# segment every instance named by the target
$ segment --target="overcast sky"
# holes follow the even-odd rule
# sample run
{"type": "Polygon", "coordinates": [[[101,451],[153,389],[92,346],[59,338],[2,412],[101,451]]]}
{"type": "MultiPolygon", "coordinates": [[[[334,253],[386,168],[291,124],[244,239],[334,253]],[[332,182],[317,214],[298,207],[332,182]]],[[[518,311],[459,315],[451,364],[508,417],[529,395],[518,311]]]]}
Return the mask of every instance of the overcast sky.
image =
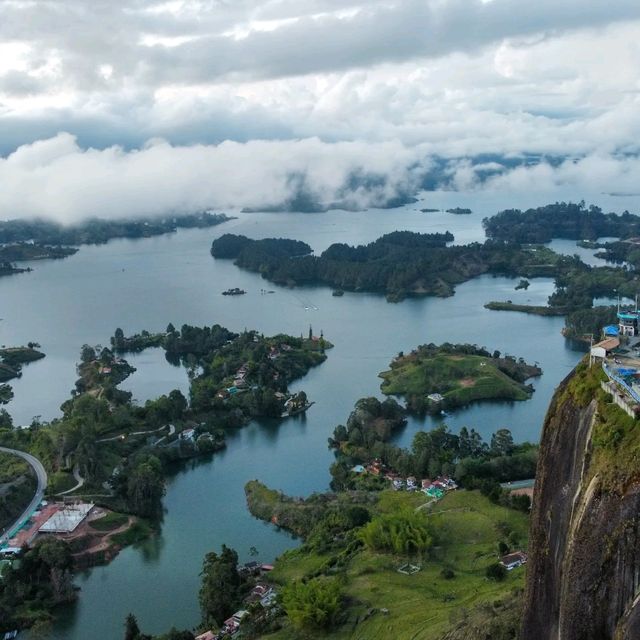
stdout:
{"type": "Polygon", "coordinates": [[[380,189],[389,193],[413,188],[432,165],[434,155],[451,159],[450,187],[478,189],[477,172],[464,158],[480,154],[561,156],[565,163],[517,169],[492,180],[482,188],[561,184],[597,186],[610,191],[638,190],[640,171],[636,157],[640,133],[640,1],[634,0],[241,0],[0,0],[0,218],[37,214],[72,219],[88,215],[157,214],[184,208],[246,206],[277,203],[290,196],[293,174],[305,176],[305,186],[326,202],[344,195],[344,186],[351,174],[385,175],[386,183],[373,195],[361,189],[350,197],[364,206],[380,198],[380,189]]]}

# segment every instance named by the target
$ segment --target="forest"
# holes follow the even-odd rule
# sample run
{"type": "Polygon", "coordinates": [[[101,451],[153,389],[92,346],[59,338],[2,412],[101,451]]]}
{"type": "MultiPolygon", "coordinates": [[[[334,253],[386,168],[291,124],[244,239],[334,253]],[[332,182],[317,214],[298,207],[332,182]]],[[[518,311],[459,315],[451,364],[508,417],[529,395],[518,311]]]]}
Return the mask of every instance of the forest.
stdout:
{"type": "Polygon", "coordinates": [[[397,231],[385,235],[366,245],[352,247],[342,243],[334,243],[319,256],[308,255],[310,247],[291,244],[297,241],[278,239],[253,241],[241,236],[226,235],[213,241],[211,252],[214,257],[232,259],[238,267],[260,273],[268,280],[285,285],[326,284],[338,290],[376,292],[386,294],[388,300],[396,302],[413,295],[451,296],[456,285],[485,273],[515,277],[555,276],[574,262],[573,258],[560,256],[547,249],[529,250],[503,243],[490,241],[460,246],[447,246],[455,239],[451,233],[422,234],[406,231],[397,231]]]}

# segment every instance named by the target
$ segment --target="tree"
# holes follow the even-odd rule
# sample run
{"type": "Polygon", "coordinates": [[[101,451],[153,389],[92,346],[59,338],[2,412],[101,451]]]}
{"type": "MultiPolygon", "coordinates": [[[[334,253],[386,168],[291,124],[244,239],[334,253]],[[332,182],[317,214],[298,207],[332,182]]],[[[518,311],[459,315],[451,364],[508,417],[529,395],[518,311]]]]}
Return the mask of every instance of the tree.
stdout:
{"type": "Polygon", "coordinates": [[[126,618],[125,623],[125,631],[124,640],[138,640],[140,636],[140,630],[137,621],[136,617],[131,613],[129,613],[126,618]]]}
{"type": "Polygon", "coordinates": [[[493,563],[487,567],[486,571],[486,575],[489,579],[497,581],[502,581],[505,579],[507,572],[506,568],[500,563],[493,563]]]}
{"type": "Polygon", "coordinates": [[[81,359],[82,363],[86,364],[96,359],[96,353],[94,348],[87,344],[82,346],[81,353],[81,359]]]}
{"type": "Polygon", "coordinates": [[[14,395],[13,391],[10,385],[6,384],[0,384],[0,405],[7,404],[13,399],[14,395]]]}
{"type": "Polygon", "coordinates": [[[173,334],[177,331],[172,323],[170,323],[167,325],[166,332],[168,334],[173,334]]]}
{"type": "Polygon", "coordinates": [[[282,592],[282,602],[287,615],[294,626],[301,630],[329,629],[335,625],[342,608],[342,592],[338,582],[334,579],[315,578],[305,583],[296,581],[285,586],[282,592]]]}
{"type": "Polygon", "coordinates": [[[202,572],[202,583],[199,593],[199,599],[204,621],[207,625],[221,625],[226,618],[231,615],[240,602],[242,580],[237,569],[238,557],[236,551],[223,544],[220,555],[210,551],[205,557],[202,572]]]}
{"type": "Polygon", "coordinates": [[[497,430],[494,434],[492,434],[490,446],[491,454],[498,456],[506,456],[511,455],[515,447],[511,431],[505,428],[497,430]]]}
{"type": "Polygon", "coordinates": [[[165,492],[165,486],[160,461],[153,456],[149,457],[138,462],[128,476],[126,492],[129,508],[138,515],[145,517],[152,517],[157,515],[161,508],[161,499],[165,492]]]}
{"type": "Polygon", "coordinates": [[[123,349],[124,345],[124,333],[121,328],[117,328],[111,341],[112,346],[117,350],[123,349]]]}

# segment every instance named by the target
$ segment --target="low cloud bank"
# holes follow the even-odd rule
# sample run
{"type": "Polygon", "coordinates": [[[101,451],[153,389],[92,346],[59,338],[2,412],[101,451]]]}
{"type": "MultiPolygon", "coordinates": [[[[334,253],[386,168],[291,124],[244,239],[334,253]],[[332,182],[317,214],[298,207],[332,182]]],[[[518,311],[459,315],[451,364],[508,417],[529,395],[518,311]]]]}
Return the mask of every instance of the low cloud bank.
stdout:
{"type": "Polygon", "coordinates": [[[575,200],[585,191],[635,193],[640,183],[640,160],[637,156],[590,155],[575,159],[546,160],[542,158],[445,159],[430,157],[422,146],[407,147],[399,142],[377,143],[351,142],[325,143],[316,138],[285,141],[224,142],[218,145],[174,146],[160,140],[150,141],[145,147],[128,152],[117,146],[99,150],[81,148],[73,135],[63,132],[52,138],[25,145],[0,160],[0,219],[43,217],[69,224],[89,217],[115,218],[164,215],[207,209],[250,208],[255,209],[280,207],[295,210],[320,208],[337,204],[344,208],[361,208],[394,205],[425,187],[459,190],[487,190],[552,192],[560,188],[575,188],[575,200]]]}

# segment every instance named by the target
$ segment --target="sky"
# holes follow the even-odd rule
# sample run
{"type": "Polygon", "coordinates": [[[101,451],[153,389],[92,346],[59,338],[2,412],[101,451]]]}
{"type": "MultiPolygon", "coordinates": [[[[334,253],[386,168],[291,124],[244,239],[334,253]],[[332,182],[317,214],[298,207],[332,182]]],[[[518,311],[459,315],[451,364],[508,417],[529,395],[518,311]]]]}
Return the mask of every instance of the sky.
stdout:
{"type": "Polygon", "coordinates": [[[413,193],[427,182],[451,189],[552,189],[556,187],[585,188],[621,193],[640,192],[640,1],[629,0],[281,0],[0,0],[0,218],[43,216],[69,222],[89,216],[160,215],[193,209],[273,206],[289,202],[302,192],[317,203],[363,207],[384,204],[396,196],[413,193]]]}

